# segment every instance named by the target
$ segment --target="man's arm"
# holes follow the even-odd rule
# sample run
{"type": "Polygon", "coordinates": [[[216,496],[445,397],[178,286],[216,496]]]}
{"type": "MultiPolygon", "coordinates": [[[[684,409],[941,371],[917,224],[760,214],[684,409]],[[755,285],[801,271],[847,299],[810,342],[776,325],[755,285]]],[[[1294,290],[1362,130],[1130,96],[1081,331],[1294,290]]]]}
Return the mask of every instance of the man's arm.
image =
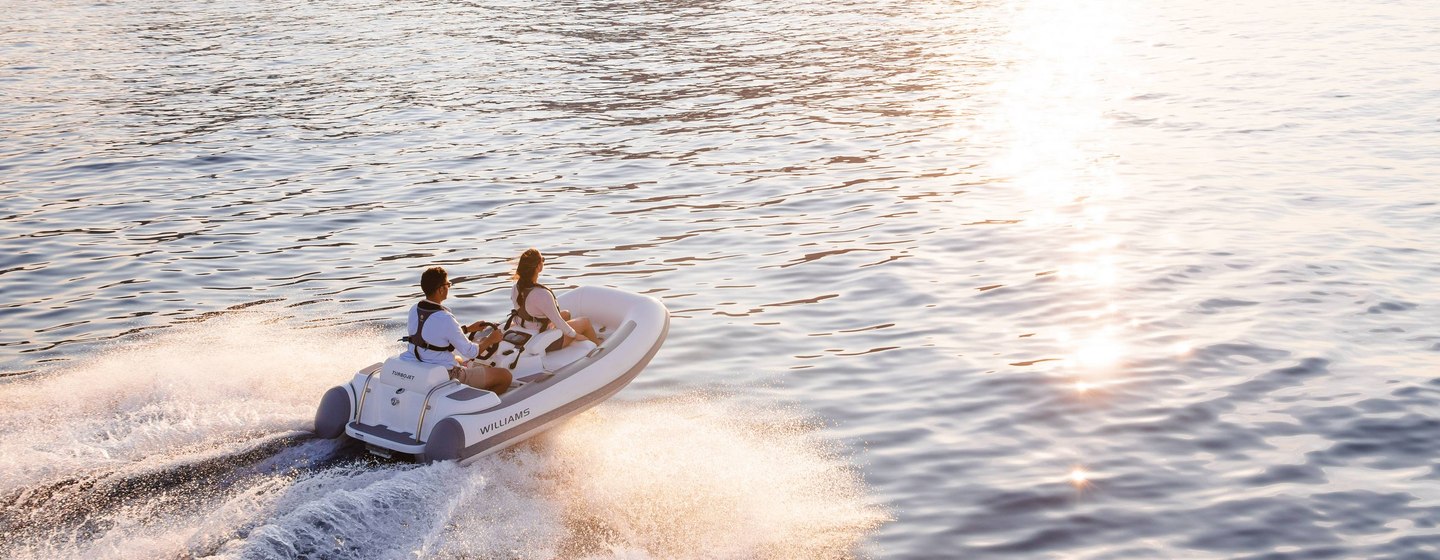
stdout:
{"type": "Polygon", "coordinates": [[[445,337],[449,343],[455,348],[455,352],[467,360],[475,358],[478,354],[480,350],[479,346],[469,340],[463,331],[461,325],[453,315],[449,315],[450,319],[445,330],[445,337]]]}

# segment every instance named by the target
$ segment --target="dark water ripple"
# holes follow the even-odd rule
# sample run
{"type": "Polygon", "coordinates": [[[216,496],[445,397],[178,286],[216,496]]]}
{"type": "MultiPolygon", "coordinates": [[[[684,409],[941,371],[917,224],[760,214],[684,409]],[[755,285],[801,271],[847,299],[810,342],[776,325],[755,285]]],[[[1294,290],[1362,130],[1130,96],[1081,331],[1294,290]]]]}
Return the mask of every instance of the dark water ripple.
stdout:
{"type": "MultiPolygon", "coordinates": [[[[0,349],[0,396],[22,394],[22,384],[87,367],[98,353],[250,312],[324,338],[358,325],[396,335],[420,268],[446,265],[458,285],[454,305],[464,316],[502,317],[511,258],[530,245],[547,252],[552,286],[613,285],[661,297],[675,317],[665,351],[627,393],[637,400],[702,390],[759,407],[799,402],[860,467],[871,496],[894,516],[858,550],[884,557],[1269,558],[1422,558],[1440,555],[1439,327],[1440,203],[1430,183],[1440,170],[1433,75],[1440,12],[1413,0],[1356,9],[1331,0],[1230,10],[1212,3],[1068,2],[499,2],[329,0],[303,3],[6,3],[0,38],[0,349]]],[[[302,515],[243,525],[276,546],[320,521],[302,515]]],[[[390,476],[455,482],[453,472],[326,475],[320,489],[390,476]]],[[[187,550],[221,554],[225,530],[198,530],[187,550]]],[[[166,510],[163,497],[130,490],[105,498],[166,510]]],[[[27,542],[27,549],[82,556],[89,547],[27,542]]],[[[5,444],[25,448],[17,418],[3,418],[5,444]]],[[[288,423],[265,420],[251,431],[281,434],[288,423]]],[[[44,470],[22,462],[17,480],[44,470]]],[[[85,503],[55,518],[83,518],[85,503]]]]}

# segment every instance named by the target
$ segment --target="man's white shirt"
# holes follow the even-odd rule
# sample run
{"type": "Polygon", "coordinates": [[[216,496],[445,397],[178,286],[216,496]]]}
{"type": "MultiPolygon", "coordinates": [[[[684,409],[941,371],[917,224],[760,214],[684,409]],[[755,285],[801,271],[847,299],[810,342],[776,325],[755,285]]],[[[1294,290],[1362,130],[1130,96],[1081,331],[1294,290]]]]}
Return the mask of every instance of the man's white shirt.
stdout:
{"type": "MultiPolygon", "coordinates": [[[[462,330],[459,322],[450,311],[437,303],[427,299],[423,302],[442,308],[432,313],[426,320],[420,337],[431,346],[437,347],[454,346],[454,353],[468,360],[476,357],[480,350],[479,346],[468,339],[462,330]]],[[[422,347],[408,346],[402,359],[414,362],[417,351],[421,362],[449,367],[454,367],[456,363],[451,352],[430,350],[422,347]]],[[[407,333],[413,337],[419,324],[419,302],[409,310],[407,325],[407,333]]]]}

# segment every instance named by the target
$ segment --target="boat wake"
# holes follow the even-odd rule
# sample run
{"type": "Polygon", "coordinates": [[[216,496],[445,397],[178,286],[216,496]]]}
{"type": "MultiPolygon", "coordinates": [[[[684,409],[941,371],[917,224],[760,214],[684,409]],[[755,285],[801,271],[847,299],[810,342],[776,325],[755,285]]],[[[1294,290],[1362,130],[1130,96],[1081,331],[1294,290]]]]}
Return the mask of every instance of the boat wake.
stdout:
{"type": "Polygon", "coordinates": [[[375,331],[326,332],[292,329],[258,314],[241,314],[206,321],[135,345],[107,349],[81,364],[0,385],[0,466],[8,474],[0,483],[0,549],[15,558],[190,557],[298,558],[505,557],[546,558],[831,558],[858,555],[865,538],[889,516],[874,504],[857,472],[801,411],[783,408],[762,410],[718,396],[695,395],[645,402],[603,404],[512,450],[462,466],[451,462],[423,465],[375,462],[352,445],[312,438],[308,431],[316,401],[337,378],[383,358],[391,338],[375,331]]]}

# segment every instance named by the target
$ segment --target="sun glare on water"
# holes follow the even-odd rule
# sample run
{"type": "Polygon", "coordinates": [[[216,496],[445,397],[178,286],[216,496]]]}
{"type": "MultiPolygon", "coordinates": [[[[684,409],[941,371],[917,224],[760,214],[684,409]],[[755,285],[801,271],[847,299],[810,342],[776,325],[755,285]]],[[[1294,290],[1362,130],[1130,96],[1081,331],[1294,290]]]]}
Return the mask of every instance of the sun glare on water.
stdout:
{"type": "MultiPolygon", "coordinates": [[[[1006,39],[1013,57],[1020,62],[1006,80],[996,84],[1002,103],[989,132],[1008,138],[1008,151],[993,164],[999,173],[1012,179],[1039,211],[1073,203],[1077,198],[1117,194],[1122,185],[1114,175],[1111,161],[1096,146],[1109,124],[1105,105],[1115,94],[1107,81],[1108,61],[1113,58],[1119,23],[1112,5],[1102,0],[1081,1],[1035,0],[1014,8],[1013,27],[1006,39]]],[[[1087,221],[1104,222],[1108,210],[1102,205],[1088,205],[1082,212],[1087,221]]]]}

